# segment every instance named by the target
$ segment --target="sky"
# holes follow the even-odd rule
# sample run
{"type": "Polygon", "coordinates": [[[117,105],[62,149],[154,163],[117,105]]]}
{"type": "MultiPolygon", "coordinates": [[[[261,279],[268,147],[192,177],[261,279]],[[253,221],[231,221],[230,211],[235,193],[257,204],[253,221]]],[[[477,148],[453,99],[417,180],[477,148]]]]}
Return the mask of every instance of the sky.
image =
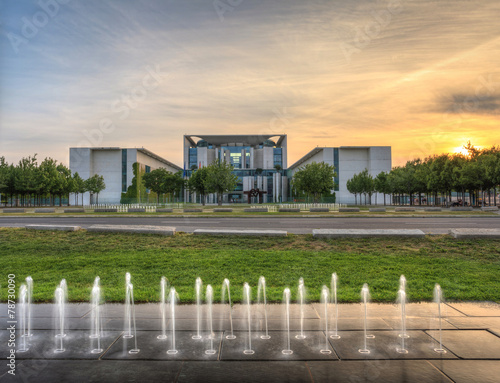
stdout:
{"type": "Polygon", "coordinates": [[[183,134],[288,134],[288,165],[318,146],[380,145],[392,147],[393,167],[415,158],[456,151],[470,140],[476,148],[500,145],[500,2],[496,0],[475,1],[467,0],[342,0],[202,0],[139,1],[109,0],[1,0],[0,5],[0,154],[11,163],[36,152],[39,159],[51,157],[69,165],[69,147],[143,147],[181,166],[183,134]]]}

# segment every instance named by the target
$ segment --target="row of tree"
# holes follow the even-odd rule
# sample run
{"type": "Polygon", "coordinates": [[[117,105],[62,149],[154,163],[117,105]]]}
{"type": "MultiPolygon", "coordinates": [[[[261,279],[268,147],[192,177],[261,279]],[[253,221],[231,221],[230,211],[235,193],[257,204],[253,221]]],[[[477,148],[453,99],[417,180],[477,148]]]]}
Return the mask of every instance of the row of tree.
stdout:
{"type": "Polygon", "coordinates": [[[85,180],[81,178],[77,172],[73,173],[64,165],[51,158],[45,158],[39,165],[35,155],[22,158],[17,165],[8,163],[4,157],[0,157],[0,188],[1,200],[5,205],[9,202],[11,206],[26,206],[47,204],[54,205],[56,197],[59,197],[59,204],[62,205],[63,198],[69,198],[69,193],[75,193],[76,197],[76,202],[78,205],[78,195],[87,192],[98,197],[99,192],[105,189],[104,178],[99,175],[95,175],[85,180]]]}
{"type": "Polygon", "coordinates": [[[377,192],[384,194],[384,205],[386,195],[391,195],[393,202],[400,204],[407,200],[409,204],[437,204],[446,205],[452,201],[452,192],[456,192],[460,196],[455,203],[463,205],[477,205],[486,203],[496,205],[497,189],[500,185],[500,146],[479,150],[469,143],[464,147],[466,154],[442,154],[409,161],[403,166],[394,167],[389,173],[383,172],[374,177],[369,174],[367,170],[357,174],[347,181],[347,188],[349,192],[355,195],[356,203],[358,195],[365,197],[365,203],[371,203],[372,194],[377,192]],[[469,201],[465,201],[468,194],[469,201]]]}
{"type": "Polygon", "coordinates": [[[216,161],[205,167],[198,169],[193,169],[191,176],[188,180],[183,179],[182,172],[172,173],[163,168],[156,169],[148,173],[142,174],[142,182],[145,187],[155,193],[157,198],[157,204],[161,196],[166,194],[173,195],[180,193],[184,187],[188,188],[190,192],[195,192],[200,195],[203,206],[206,201],[206,196],[211,193],[216,193],[218,204],[222,205],[222,197],[224,193],[235,189],[238,181],[238,177],[232,173],[234,169],[232,165],[223,161],[216,161]]]}

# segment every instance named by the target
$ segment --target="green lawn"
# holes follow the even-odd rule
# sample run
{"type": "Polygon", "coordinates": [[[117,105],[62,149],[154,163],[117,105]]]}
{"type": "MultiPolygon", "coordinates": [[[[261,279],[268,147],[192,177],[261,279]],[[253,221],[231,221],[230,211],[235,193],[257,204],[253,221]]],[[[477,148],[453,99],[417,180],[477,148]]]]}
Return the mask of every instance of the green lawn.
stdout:
{"type": "Polygon", "coordinates": [[[318,301],[322,284],[329,285],[332,271],[339,275],[339,300],[345,302],[357,302],[363,282],[369,283],[372,301],[393,302],[396,297],[399,275],[404,274],[407,279],[407,294],[410,301],[431,300],[434,283],[441,284],[446,300],[485,300],[500,301],[500,241],[488,240],[461,241],[443,236],[420,239],[361,239],[323,240],[307,235],[278,238],[206,237],[182,234],[171,237],[141,235],[89,233],[85,231],[69,233],[0,228],[0,259],[3,271],[0,281],[0,299],[5,302],[7,295],[7,274],[15,274],[18,288],[28,274],[34,279],[34,300],[40,302],[52,300],[54,290],[62,278],[67,279],[70,301],[88,301],[94,277],[99,275],[106,301],[124,301],[124,276],[127,271],[131,273],[136,301],[158,301],[160,277],[166,276],[179,293],[181,302],[192,302],[196,277],[201,277],[205,285],[211,284],[218,300],[223,279],[227,278],[231,281],[233,301],[241,301],[242,284],[247,281],[252,287],[255,298],[257,281],[261,275],[266,276],[268,301],[280,301],[284,287],[290,287],[295,295],[298,278],[304,277],[310,301],[318,301]]]}

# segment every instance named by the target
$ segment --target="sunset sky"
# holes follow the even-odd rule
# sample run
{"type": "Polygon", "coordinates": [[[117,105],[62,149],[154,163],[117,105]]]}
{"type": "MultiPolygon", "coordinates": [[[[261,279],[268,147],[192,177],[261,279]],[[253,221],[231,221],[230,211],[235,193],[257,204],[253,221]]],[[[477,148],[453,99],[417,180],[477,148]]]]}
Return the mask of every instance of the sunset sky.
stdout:
{"type": "Polygon", "coordinates": [[[39,158],[50,156],[68,165],[69,147],[82,146],[144,147],[182,167],[182,135],[187,134],[288,134],[288,163],[292,164],[316,146],[392,145],[393,165],[400,165],[413,158],[457,150],[469,140],[477,147],[500,145],[500,2],[460,0],[378,1],[359,0],[327,1],[283,0],[129,1],[7,0],[0,3],[0,153],[11,163],[36,152],[39,158]]]}

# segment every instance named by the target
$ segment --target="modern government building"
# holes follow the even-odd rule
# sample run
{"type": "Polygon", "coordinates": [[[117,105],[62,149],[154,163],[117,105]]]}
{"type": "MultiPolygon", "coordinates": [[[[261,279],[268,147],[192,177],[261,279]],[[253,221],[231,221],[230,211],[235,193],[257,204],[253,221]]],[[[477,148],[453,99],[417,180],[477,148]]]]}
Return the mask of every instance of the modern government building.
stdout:
{"type": "MultiPolygon", "coordinates": [[[[314,162],[324,162],[334,166],[336,173],[334,190],[337,203],[354,204],[354,196],[347,191],[346,183],[353,175],[366,169],[373,177],[382,171],[389,172],[392,166],[390,146],[360,146],[316,147],[293,164],[288,167],[287,158],[287,134],[251,135],[205,135],[185,135],[183,139],[183,165],[179,166],[143,148],[94,147],[82,148],[70,148],[70,168],[73,173],[77,172],[84,180],[95,174],[103,175],[106,189],[99,194],[99,203],[118,204],[122,195],[132,183],[134,163],[138,163],[141,170],[146,173],[157,168],[164,168],[174,173],[182,170],[184,178],[188,179],[193,172],[216,161],[224,161],[234,166],[234,172],[238,177],[237,188],[223,196],[223,203],[247,203],[251,194],[251,202],[282,202],[293,201],[289,182],[295,172],[305,165],[314,162]],[[258,188],[260,198],[256,193],[258,188]]],[[[183,196],[184,202],[199,202],[199,196],[185,189],[183,196]]],[[[85,193],[82,204],[90,204],[89,195],[85,193]]],[[[216,203],[215,196],[210,195],[207,203],[216,203]]],[[[377,198],[375,199],[380,203],[384,198],[377,198]]],[[[73,195],[69,202],[75,203],[73,195]]]]}

